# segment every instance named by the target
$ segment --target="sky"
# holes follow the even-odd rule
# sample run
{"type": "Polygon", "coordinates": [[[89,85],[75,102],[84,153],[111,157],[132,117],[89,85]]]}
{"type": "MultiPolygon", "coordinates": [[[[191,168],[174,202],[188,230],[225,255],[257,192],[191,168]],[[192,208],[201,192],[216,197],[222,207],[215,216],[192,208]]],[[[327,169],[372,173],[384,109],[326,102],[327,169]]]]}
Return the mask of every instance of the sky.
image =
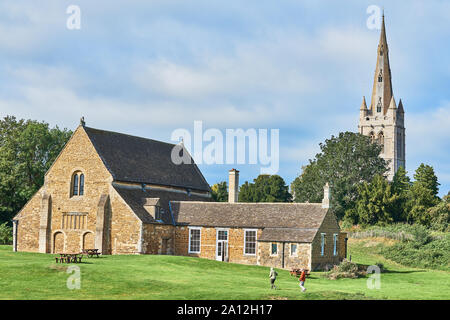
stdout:
{"type": "MultiPolygon", "coordinates": [[[[227,129],[279,129],[279,173],[289,185],[301,172],[301,168],[320,151],[319,143],[343,131],[357,132],[359,109],[363,96],[370,100],[380,30],[368,26],[369,6],[384,8],[394,95],[397,103],[401,97],[405,111],[406,143],[406,168],[411,178],[420,163],[432,165],[441,184],[439,195],[447,194],[450,188],[450,1],[310,1],[218,0],[214,1],[80,0],[1,0],[0,8],[0,116],[13,115],[19,118],[39,120],[73,130],[78,126],[80,117],[84,115],[87,126],[171,142],[172,133],[179,128],[194,132],[194,121],[201,121],[204,129],[213,128],[225,133],[227,129]],[[69,29],[67,23],[74,15],[66,9],[74,4],[80,8],[80,29],[69,29]]],[[[261,171],[261,164],[203,164],[199,166],[209,184],[227,180],[228,170],[234,168],[240,170],[241,183],[254,180],[261,171]]]]}

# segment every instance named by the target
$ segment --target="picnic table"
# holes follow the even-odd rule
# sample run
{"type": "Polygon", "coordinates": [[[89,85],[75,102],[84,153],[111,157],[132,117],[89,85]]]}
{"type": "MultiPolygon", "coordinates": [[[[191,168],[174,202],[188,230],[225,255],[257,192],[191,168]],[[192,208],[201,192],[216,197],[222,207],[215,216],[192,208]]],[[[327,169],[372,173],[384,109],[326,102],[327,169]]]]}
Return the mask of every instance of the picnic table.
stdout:
{"type": "Polygon", "coordinates": [[[60,262],[61,263],[65,262],[68,263],[81,263],[81,262],[83,255],[80,253],[59,253],[60,256],[59,257],[55,257],[56,263],[60,262]]]}
{"type": "Polygon", "coordinates": [[[97,251],[99,251],[99,249],[84,249],[83,252],[83,254],[86,254],[88,258],[93,257],[94,255],[98,258],[101,253],[97,251]]]}
{"type": "MultiPolygon", "coordinates": [[[[291,276],[295,276],[297,277],[301,275],[302,271],[302,269],[298,269],[294,268],[290,271],[291,276]]],[[[305,272],[306,276],[309,276],[309,270],[305,269],[305,272]]]]}

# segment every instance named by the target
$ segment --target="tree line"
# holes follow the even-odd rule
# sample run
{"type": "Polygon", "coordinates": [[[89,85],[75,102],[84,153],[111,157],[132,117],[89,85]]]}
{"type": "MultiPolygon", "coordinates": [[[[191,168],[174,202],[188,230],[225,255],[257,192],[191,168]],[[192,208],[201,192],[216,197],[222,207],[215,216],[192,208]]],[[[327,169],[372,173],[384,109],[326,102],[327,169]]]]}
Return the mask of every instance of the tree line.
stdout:
{"type": "MultiPolygon", "coordinates": [[[[380,225],[398,222],[404,222],[421,224],[442,231],[449,231],[450,217],[450,195],[438,198],[439,184],[433,168],[429,165],[421,164],[415,172],[413,183],[404,168],[400,166],[391,183],[385,178],[388,170],[387,163],[384,159],[380,158],[381,148],[379,144],[371,142],[369,137],[356,133],[344,132],[320,143],[320,151],[306,166],[302,167],[302,172],[291,184],[290,192],[284,180],[279,175],[259,175],[251,184],[247,181],[240,187],[239,202],[307,202],[316,203],[321,202],[323,195],[323,186],[328,182],[332,187],[332,209],[339,220],[348,225],[380,225]]],[[[227,201],[228,197],[226,181],[212,186],[213,201],[227,201]]]]}
{"type": "MultiPolygon", "coordinates": [[[[328,182],[332,188],[331,205],[338,219],[348,224],[370,225],[397,222],[417,223],[439,229],[448,230],[449,226],[450,198],[447,194],[443,199],[438,198],[439,183],[432,167],[422,163],[415,172],[413,183],[403,168],[399,168],[391,183],[386,179],[387,165],[386,161],[380,158],[381,146],[371,142],[369,138],[358,133],[344,132],[320,143],[320,152],[303,167],[298,177],[291,183],[290,188],[279,175],[260,175],[251,182],[247,181],[240,186],[239,202],[321,202],[323,195],[323,186],[328,182]]],[[[43,184],[45,174],[73,133],[68,129],[50,128],[49,124],[32,120],[18,120],[11,115],[0,120],[0,224],[11,224],[11,219],[43,184]]],[[[217,201],[228,201],[227,183],[223,181],[212,186],[212,200],[217,201]]]]}

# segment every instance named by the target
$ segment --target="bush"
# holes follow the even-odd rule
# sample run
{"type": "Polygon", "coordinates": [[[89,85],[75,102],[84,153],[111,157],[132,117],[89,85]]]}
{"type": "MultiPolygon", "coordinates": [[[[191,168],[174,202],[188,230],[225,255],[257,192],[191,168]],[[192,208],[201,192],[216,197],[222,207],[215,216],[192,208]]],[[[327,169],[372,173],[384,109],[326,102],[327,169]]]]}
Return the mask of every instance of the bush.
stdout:
{"type": "Polygon", "coordinates": [[[325,274],[325,277],[330,278],[328,279],[334,280],[342,278],[357,278],[361,276],[365,276],[367,272],[361,271],[360,272],[358,265],[355,263],[344,259],[339,265],[335,265],[331,271],[325,274]]]}
{"type": "Polygon", "coordinates": [[[392,246],[382,248],[380,252],[383,256],[400,264],[413,267],[445,270],[450,271],[450,235],[440,238],[432,239],[427,242],[424,239],[422,235],[418,235],[418,239],[414,241],[403,242],[397,243],[392,246]],[[425,243],[421,245],[420,243],[425,243]]]}
{"type": "Polygon", "coordinates": [[[383,263],[379,262],[376,262],[375,265],[380,269],[380,273],[381,272],[387,271],[386,270],[383,263]]]}
{"type": "Polygon", "coordinates": [[[12,227],[9,227],[6,222],[2,224],[0,224],[0,244],[12,244],[13,239],[12,238],[12,227]]]}

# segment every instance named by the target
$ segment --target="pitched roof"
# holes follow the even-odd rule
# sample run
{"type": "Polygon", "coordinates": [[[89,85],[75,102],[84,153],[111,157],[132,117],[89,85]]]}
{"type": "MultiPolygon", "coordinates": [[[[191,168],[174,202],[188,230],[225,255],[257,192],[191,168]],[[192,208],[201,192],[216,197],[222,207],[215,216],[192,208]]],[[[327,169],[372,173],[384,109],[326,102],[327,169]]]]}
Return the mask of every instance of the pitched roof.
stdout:
{"type": "Polygon", "coordinates": [[[169,207],[169,200],[179,200],[210,201],[210,199],[192,194],[189,197],[186,193],[166,191],[159,189],[146,189],[145,191],[140,188],[134,188],[119,186],[113,183],[113,187],[143,223],[158,223],[147,211],[144,207],[144,205],[153,203],[156,204],[159,200],[159,205],[164,209],[164,213],[162,216],[162,220],[164,224],[173,224],[174,222],[171,215],[169,207]],[[154,201],[148,200],[149,198],[158,199],[158,201],[154,201]]]}
{"type": "Polygon", "coordinates": [[[264,228],[258,240],[259,241],[271,241],[299,242],[308,243],[312,242],[316,233],[318,229],[316,228],[264,228]]]}
{"type": "Polygon", "coordinates": [[[172,161],[171,154],[174,144],[113,132],[95,129],[87,127],[83,127],[95,148],[105,165],[116,181],[132,182],[181,187],[204,191],[210,191],[210,187],[203,176],[195,163],[175,165],[172,161]]]}
{"type": "Polygon", "coordinates": [[[181,225],[216,227],[262,228],[264,228],[261,241],[267,240],[280,241],[291,241],[288,239],[295,239],[299,242],[310,242],[321,225],[328,211],[326,208],[322,208],[322,204],[304,203],[232,203],[184,201],[171,201],[171,208],[176,224],[181,225]]]}

